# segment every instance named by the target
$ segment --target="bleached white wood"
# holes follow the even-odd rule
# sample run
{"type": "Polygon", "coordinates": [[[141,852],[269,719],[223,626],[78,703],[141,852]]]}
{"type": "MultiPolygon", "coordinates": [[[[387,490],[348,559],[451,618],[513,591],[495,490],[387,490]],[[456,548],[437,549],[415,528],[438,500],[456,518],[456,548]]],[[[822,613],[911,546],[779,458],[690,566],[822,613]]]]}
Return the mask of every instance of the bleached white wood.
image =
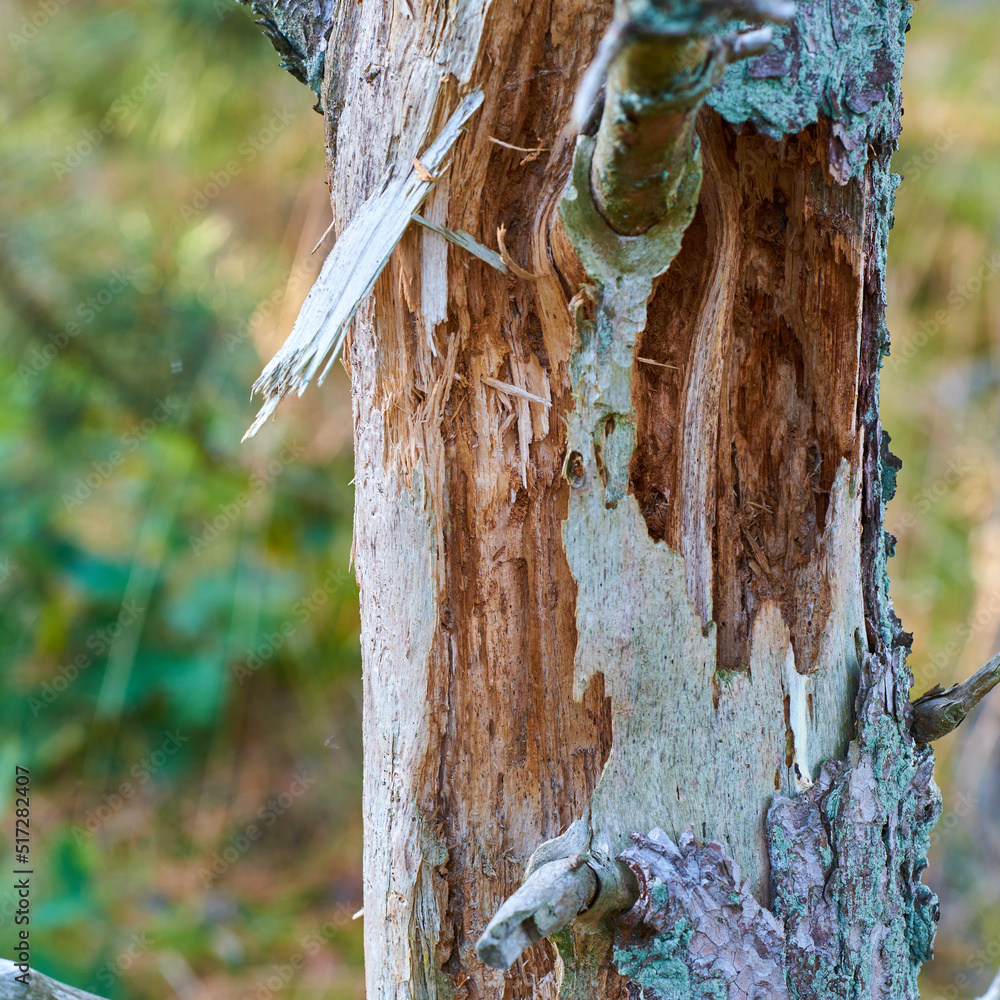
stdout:
{"type": "Polygon", "coordinates": [[[550,408],[552,404],[549,400],[528,391],[517,386],[502,382],[489,376],[481,376],[481,380],[485,383],[508,395],[515,396],[550,408]]]}
{"type": "MultiPolygon", "coordinates": [[[[423,178],[415,166],[401,180],[389,181],[362,205],[334,246],[301,309],[290,336],[254,384],[254,391],[262,393],[265,401],[243,440],[253,436],[273,413],[282,399],[294,391],[300,395],[319,372],[320,383],[341,349],[350,323],[360,303],[368,296],[415,212],[433,188],[434,181],[423,178]]],[[[463,100],[430,147],[419,157],[421,165],[432,175],[440,169],[465,124],[483,102],[483,93],[476,89],[463,100]]]]}
{"type": "Polygon", "coordinates": [[[428,199],[425,209],[430,225],[421,235],[421,315],[425,337],[432,355],[437,356],[434,334],[436,327],[448,318],[448,299],[447,242],[440,231],[446,221],[449,197],[447,180],[443,179],[428,199]]]}

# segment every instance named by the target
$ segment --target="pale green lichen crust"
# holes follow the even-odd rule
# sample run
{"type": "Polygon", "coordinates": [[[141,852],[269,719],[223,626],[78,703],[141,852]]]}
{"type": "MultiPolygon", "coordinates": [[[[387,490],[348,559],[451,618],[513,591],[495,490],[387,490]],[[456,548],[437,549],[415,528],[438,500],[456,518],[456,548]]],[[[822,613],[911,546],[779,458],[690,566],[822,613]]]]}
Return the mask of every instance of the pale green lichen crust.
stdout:
{"type": "Polygon", "coordinates": [[[707,102],[728,121],[739,126],[748,121],[762,133],[777,139],[800,131],[823,116],[834,122],[830,152],[831,168],[842,182],[862,175],[869,156],[868,144],[889,135],[894,140],[899,133],[901,112],[900,81],[904,49],[903,37],[911,11],[910,3],[893,0],[800,0],[798,15],[789,24],[777,27],[772,49],[759,57],[731,65],[707,102]]]}

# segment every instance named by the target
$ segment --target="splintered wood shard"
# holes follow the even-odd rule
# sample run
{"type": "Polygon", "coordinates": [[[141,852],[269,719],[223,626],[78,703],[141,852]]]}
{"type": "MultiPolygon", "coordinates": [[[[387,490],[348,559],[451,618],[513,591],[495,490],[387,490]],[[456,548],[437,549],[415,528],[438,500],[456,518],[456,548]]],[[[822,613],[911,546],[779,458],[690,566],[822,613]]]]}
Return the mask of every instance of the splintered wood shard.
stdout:
{"type": "Polygon", "coordinates": [[[388,181],[362,205],[335,244],[302,307],[287,341],[265,368],[253,388],[264,395],[263,405],[243,440],[253,437],[287,395],[294,391],[300,395],[316,376],[321,383],[343,345],[349,324],[361,302],[368,296],[414,214],[433,187],[434,179],[465,124],[483,102],[483,92],[477,89],[465,98],[428,149],[418,158],[423,170],[412,169],[402,178],[388,181]]]}
{"type": "Polygon", "coordinates": [[[469,252],[504,274],[510,273],[501,256],[479,242],[470,234],[462,230],[454,231],[437,225],[418,214],[413,214],[412,220],[422,226],[469,252]]]}

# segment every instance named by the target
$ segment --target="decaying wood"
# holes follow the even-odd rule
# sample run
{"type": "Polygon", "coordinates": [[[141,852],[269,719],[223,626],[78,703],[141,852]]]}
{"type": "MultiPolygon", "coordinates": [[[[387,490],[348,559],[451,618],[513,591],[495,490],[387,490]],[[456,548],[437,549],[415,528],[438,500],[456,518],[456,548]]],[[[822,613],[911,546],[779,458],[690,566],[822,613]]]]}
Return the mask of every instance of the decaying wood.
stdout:
{"type": "Polygon", "coordinates": [[[33,970],[23,972],[23,966],[0,958],[0,1000],[103,1000],[95,995],[61,983],[33,970]],[[27,984],[17,978],[27,975],[27,984]]]}
{"type": "MultiPolygon", "coordinates": [[[[365,673],[365,927],[369,998],[618,998],[677,996],[670,983],[697,981],[708,922],[689,934],[672,915],[700,874],[727,888],[728,966],[712,965],[718,996],[742,997],[752,981],[780,996],[776,967],[797,995],[833,1000],[861,982],[873,997],[910,998],[933,935],[935,901],[919,880],[937,807],[929,750],[915,747],[909,732],[907,642],[887,598],[883,514],[897,466],[878,423],[878,371],[886,347],[883,262],[895,183],[888,167],[900,123],[899,78],[908,7],[900,0],[805,0],[765,53],[760,36],[724,41],[731,54],[753,57],[729,65],[701,34],[677,56],[681,73],[718,82],[696,114],[703,91],[693,84],[679,119],[649,90],[636,133],[617,119],[658,40],[614,65],[636,38],[624,3],[606,36],[608,13],[577,0],[553,7],[509,0],[389,1],[336,7],[322,93],[339,250],[361,208],[420,164],[440,177],[424,146],[469,94],[483,93],[424,214],[432,229],[393,219],[393,252],[372,271],[374,295],[359,306],[345,353],[354,392],[357,497],[355,531],[365,673]],[[481,965],[473,943],[521,881],[526,861],[540,843],[558,867],[550,870],[560,921],[597,881],[597,899],[580,918],[505,972],[481,965]],[[661,828],[654,841],[673,858],[630,919],[613,921],[635,898],[625,882],[644,863],[631,837],[661,828]],[[552,847],[575,821],[586,831],[588,858],[552,847]],[[481,252],[499,231],[506,276],[481,252]],[[577,140],[570,107],[584,93],[577,117],[598,135],[577,140]],[[604,127],[593,104],[608,73],[604,127]],[[511,147],[550,150],[536,160],[511,147]],[[642,173],[665,172],[648,191],[642,173]]],[[[509,958],[508,943],[532,939],[546,899],[519,897],[499,920],[497,964],[509,958]]],[[[689,28],[692,11],[780,17],[784,2],[676,4],[689,28]]],[[[285,370],[284,379],[317,372],[327,350],[285,370]]]]}
{"type": "Polygon", "coordinates": [[[559,539],[568,488],[561,476],[573,327],[566,303],[576,290],[573,253],[553,247],[547,234],[573,151],[573,135],[561,135],[580,76],[605,25],[580,5],[550,9],[513,4],[461,5],[413,5],[413,19],[380,4],[346,5],[331,39],[354,39],[328,71],[327,91],[341,108],[331,169],[334,212],[341,232],[393,163],[407,167],[469,88],[480,88],[486,99],[452,150],[446,218],[435,223],[490,247],[503,224],[511,257],[539,280],[510,279],[457,245],[447,250],[448,319],[435,328],[436,358],[428,346],[423,315],[424,230],[411,225],[357,316],[345,357],[352,374],[356,428],[355,562],[361,594],[365,691],[365,939],[367,995],[374,997],[555,997],[552,952],[531,954],[511,974],[487,968],[475,957],[474,944],[501,901],[515,892],[533,849],[582,815],[611,741],[608,708],[598,682],[579,704],[572,696],[575,631],[571,579],[559,539]],[[483,376],[551,401],[552,409],[495,389],[483,376]],[[492,136],[516,146],[552,148],[536,161],[491,141],[492,136]]]}

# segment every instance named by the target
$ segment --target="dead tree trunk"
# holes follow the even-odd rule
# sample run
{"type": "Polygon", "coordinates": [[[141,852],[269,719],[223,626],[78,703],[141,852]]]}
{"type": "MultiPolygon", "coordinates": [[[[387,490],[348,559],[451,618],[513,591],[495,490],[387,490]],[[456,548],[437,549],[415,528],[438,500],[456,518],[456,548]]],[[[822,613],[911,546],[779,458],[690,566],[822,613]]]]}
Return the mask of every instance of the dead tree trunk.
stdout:
{"type": "Polygon", "coordinates": [[[264,373],[265,416],[289,388],[303,387],[340,343],[360,300],[344,356],[353,383],[356,457],[355,563],[361,591],[365,698],[365,927],[368,998],[910,997],[933,938],[937,902],[919,880],[938,804],[931,751],[912,739],[906,635],[888,602],[883,511],[898,467],[879,423],[878,372],[886,350],[883,268],[896,180],[888,169],[901,117],[899,82],[909,7],[903,0],[804,0],[768,48],[766,32],[734,36],[735,18],[782,21],[791,13],[783,0],[620,2],[614,10],[574,0],[556,6],[523,0],[254,3],[290,67],[319,91],[325,117],[333,207],[340,240],[287,348],[264,373]],[[540,935],[552,935],[505,971],[483,965],[475,945],[503,901],[515,895],[480,943],[480,957],[502,966],[540,935]]]}

